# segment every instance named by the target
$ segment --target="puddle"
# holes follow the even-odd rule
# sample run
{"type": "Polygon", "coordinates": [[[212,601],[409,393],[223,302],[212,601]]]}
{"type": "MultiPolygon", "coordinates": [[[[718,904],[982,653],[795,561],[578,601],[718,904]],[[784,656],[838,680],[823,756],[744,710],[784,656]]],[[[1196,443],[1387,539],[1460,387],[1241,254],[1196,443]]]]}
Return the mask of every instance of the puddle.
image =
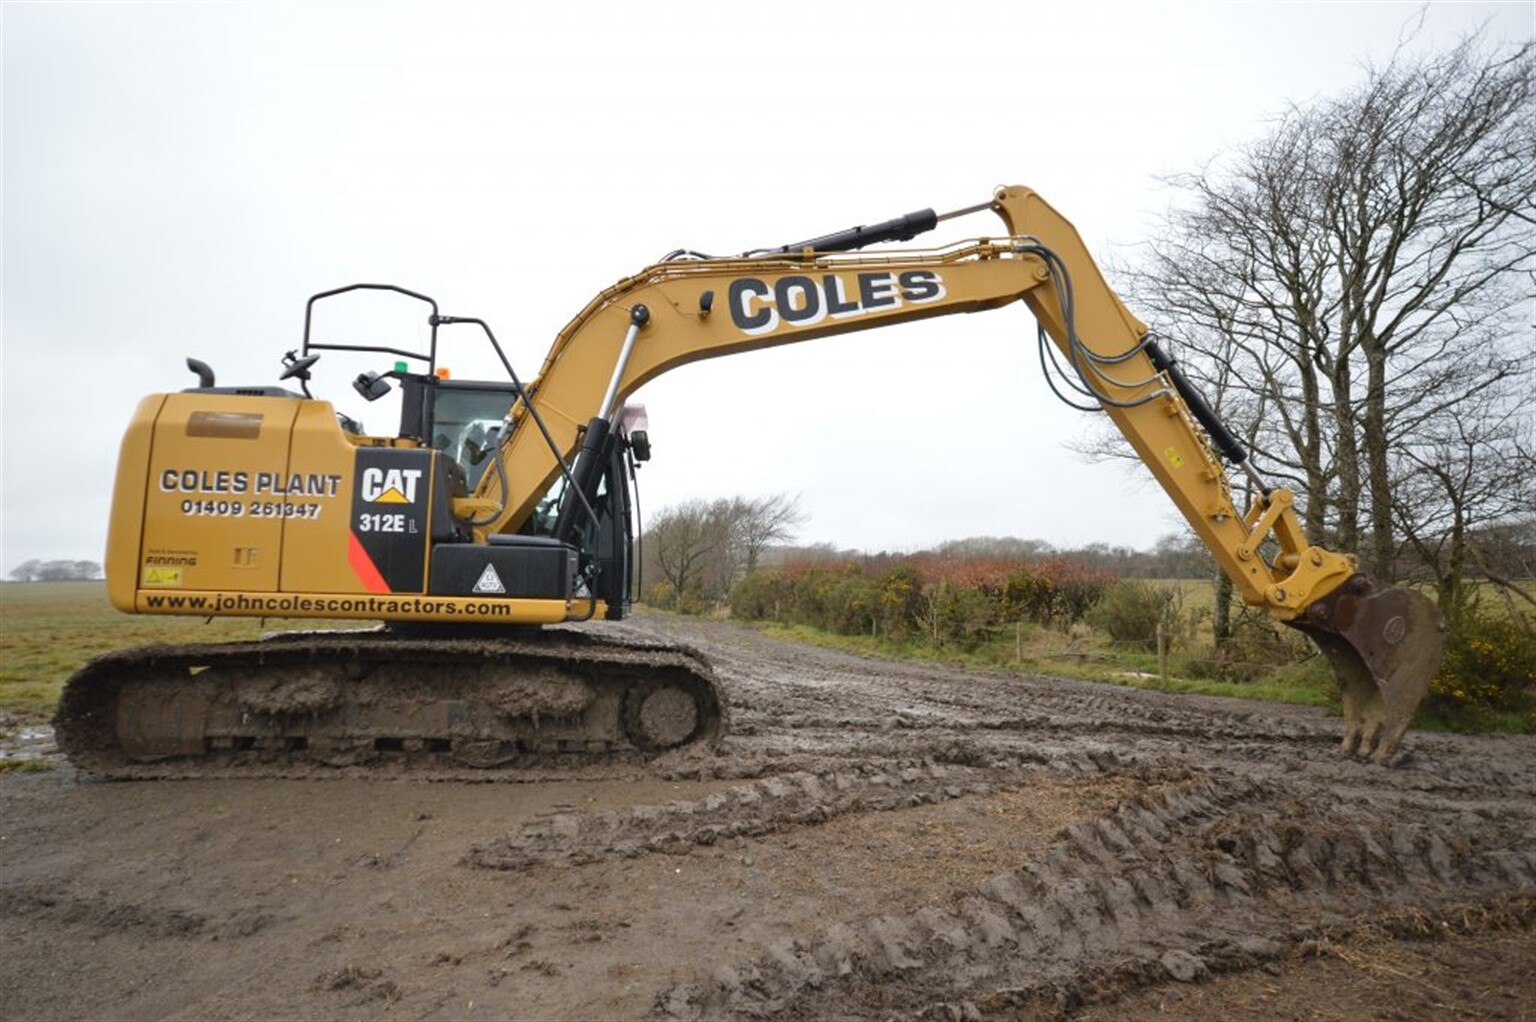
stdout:
{"type": "Polygon", "coordinates": [[[31,725],[0,735],[0,761],[14,760],[21,761],[41,759],[45,757],[59,755],[53,727],[45,725],[31,725]]]}

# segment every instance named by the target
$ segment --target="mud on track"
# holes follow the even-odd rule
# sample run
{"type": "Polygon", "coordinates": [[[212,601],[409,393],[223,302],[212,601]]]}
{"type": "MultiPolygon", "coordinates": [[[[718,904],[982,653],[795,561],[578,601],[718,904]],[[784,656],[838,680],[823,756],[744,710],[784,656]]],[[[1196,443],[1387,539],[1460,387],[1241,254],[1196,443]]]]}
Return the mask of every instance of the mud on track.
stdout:
{"type": "Polygon", "coordinates": [[[67,770],[0,781],[0,1015],[7,1017],[814,1017],[1031,1018],[1057,1014],[1132,1018],[1180,1004],[1328,1014],[1345,1004],[1328,985],[1356,990],[1351,1016],[1376,1009],[1357,977],[1409,974],[1415,947],[1454,974],[1412,973],[1379,1006],[1398,1015],[1516,1017],[1536,1002],[1536,742],[1522,738],[1410,734],[1411,756],[1390,772],[1335,758],[1339,721],[1309,710],[871,660],[786,644],[721,623],[644,618],[612,631],[685,642],[707,654],[726,688],[733,733],[716,752],[633,765],[543,771],[518,783],[429,783],[389,777],[100,783],[67,770]]]}

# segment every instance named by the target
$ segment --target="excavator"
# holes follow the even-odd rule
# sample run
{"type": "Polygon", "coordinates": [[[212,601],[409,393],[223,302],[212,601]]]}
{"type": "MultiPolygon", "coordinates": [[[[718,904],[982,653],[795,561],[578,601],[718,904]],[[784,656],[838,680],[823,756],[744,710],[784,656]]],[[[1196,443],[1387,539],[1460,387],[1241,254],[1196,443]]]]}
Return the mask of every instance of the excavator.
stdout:
{"type": "Polygon", "coordinates": [[[292,765],[502,768],[637,759],[711,746],[726,731],[726,701],[708,661],[690,648],[603,635],[579,622],[625,618],[635,574],[635,466],[651,457],[646,419],[624,400],[650,379],[689,362],[937,316],[994,310],[1022,302],[1036,319],[1042,369],[1063,401],[1110,418],[1248,603],[1308,635],[1330,662],[1342,691],[1345,755],[1391,762],[1440,662],[1443,629],[1435,605],[1415,591],[1378,584],[1359,570],[1354,557],[1313,544],[1302,529],[1291,491],[1269,483],[1160,341],[1113,293],[1072,225],[1030,188],[999,187],[987,201],[939,215],[931,209],[790,244],[720,258],[681,248],[596,295],[556,337],[537,376],[523,383],[484,320],[442,314],[433,298],[388,284],[360,284],[316,294],[307,303],[302,347],[287,353],[278,386],[219,386],[207,364],[188,358],[199,385],[142,399],[122,441],[105,559],[109,599],[125,613],[304,618],[382,623],[368,629],[288,632],[249,642],[146,646],[104,654],[68,680],[55,718],[59,744],[79,767],[111,776],[151,776],[171,763],[183,771],[292,765]],[[429,333],[413,347],[326,342],[311,336],[317,303],[371,290],[424,305],[429,333]],[[374,436],[309,392],[315,362],[331,350],[396,360],[352,383],[370,402],[398,387],[401,420],[394,436],[374,436]],[[508,373],[505,381],[459,381],[438,367],[438,334],[453,327],[487,343],[508,373]],[[894,247],[955,218],[991,212],[1001,219],[1001,232],[929,248],[894,247]],[[1240,510],[1225,465],[1244,474],[1252,496],[1240,510]]]}

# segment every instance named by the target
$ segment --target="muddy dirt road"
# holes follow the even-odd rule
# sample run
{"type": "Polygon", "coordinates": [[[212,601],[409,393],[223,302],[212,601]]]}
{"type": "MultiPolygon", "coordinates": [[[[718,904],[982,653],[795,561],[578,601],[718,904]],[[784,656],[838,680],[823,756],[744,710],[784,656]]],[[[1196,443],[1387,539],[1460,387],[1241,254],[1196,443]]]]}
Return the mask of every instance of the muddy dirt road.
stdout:
{"type": "Polygon", "coordinates": [[[0,1017],[234,1018],[701,1017],[1141,1018],[1162,1013],[1192,1017],[1529,1017],[1536,1008],[1536,740],[1411,734],[1411,757],[1390,772],[1335,758],[1338,721],[1308,710],[869,660],[777,642],[727,624],[649,617],[613,629],[684,640],[710,656],[727,688],[732,735],[715,754],[466,785],[334,772],[319,779],[99,782],[68,769],[0,779],[0,1017]]]}

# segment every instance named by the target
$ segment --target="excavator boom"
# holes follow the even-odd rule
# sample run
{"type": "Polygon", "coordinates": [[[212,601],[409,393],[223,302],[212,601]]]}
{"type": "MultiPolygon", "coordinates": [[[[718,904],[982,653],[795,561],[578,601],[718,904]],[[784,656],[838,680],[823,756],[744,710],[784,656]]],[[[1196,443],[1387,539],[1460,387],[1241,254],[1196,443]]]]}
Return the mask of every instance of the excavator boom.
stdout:
{"type": "MultiPolygon", "coordinates": [[[[830,251],[912,234],[941,220],[929,211],[735,259],[670,261],[657,264],[599,294],[557,337],[534,387],[534,405],[550,410],[595,408],[602,386],[622,397],[667,370],[692,361],[939,315],[986,310],[1021,301],[1029,307],[1088,401],[1108,415],[1234,584],[1244,601],[1309,634],[1331,659],[1345,699],[1347,752],[1384,762],[1393,756],[1441,660],[1442,628],[1433,603],[1413,591],[1379,586],[1358,573],[1354,557],[1313,545],[1302,530],[1288,489],[1268,486],[1247,464],[1247,454],[1140,321],[1115,296],[1073,226],[1032,189],[1005,186],[987,206],[1002,219],[1007,235],[929,251],[842,255],[830,251]],[[1238,511],[1218,452],[1228,463],[1250,473],[1256,497],[1245,511],[1238,511]],[[620,327],[636,308],[648,313],[637,340],[620,327]]],[[[559,467],[552,449],[525,430],[513,433],[502,454],[512,493],[484,531],[519,527],[559,467]]],[[[582,425],[577,415],[551,414],[552,429],[569,449],[582,425]]]]}

